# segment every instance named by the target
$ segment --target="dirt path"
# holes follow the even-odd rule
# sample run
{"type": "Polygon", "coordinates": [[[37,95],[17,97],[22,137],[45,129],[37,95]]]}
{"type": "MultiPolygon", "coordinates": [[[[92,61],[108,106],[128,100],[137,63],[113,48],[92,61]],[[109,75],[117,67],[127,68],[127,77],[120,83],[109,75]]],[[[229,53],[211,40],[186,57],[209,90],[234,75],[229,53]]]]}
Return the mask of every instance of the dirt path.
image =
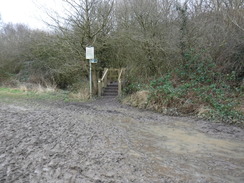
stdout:
{"type": "Polygon", "coordinates": [[[96,183],[119,183],[134,182],[138,183],[187,182],[197,183],[216,182],[222,183],[227,182],[244,182],[244,130],[239,128],[197,120],[187,118],[169,117],[147,111],[143,111],[122,105],[112,99],[108,100],[104,99],[88,103],[65,103],[27,102],[0,102],[0,179],[0,183],[9,182],[42,182],[55,183],[59,182],[96,183]]]}

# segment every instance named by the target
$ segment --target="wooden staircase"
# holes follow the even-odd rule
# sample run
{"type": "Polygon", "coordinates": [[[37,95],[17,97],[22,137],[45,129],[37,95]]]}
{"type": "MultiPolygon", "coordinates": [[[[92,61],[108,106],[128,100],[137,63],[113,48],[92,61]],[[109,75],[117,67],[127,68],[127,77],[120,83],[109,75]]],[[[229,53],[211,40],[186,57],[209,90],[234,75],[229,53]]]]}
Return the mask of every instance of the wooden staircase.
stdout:
{"type": "Polygon", "coordinates": [[[112,82],[114,83],[109,83],[105,89],[104,87],[104,91],[102,95],[103,96],[110,97],[114,97],[118,96],[118,83],[116,82],[112,82]]]}
{"type": "Polygon", "coordinates": [[[109,68],[111,69],[105,68],[103,74],[102,78],[98,80],[98,96],[114,97],[122,95],[121,94],[122,86],[125,69],[115,69],[109,68]]]}

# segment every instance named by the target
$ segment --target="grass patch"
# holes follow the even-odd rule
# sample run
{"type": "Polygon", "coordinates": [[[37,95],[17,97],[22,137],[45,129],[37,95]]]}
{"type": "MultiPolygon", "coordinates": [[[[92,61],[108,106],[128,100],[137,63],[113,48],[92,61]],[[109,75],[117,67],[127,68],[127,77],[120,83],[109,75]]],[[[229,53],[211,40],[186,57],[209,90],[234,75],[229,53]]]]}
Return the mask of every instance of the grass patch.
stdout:
{"type": "Polygon", "coordinates": [[[20,99],[47,100],[56,100],[68,102],[75,101],[84,101],[88,100],[88,95],[84,94],[87,92],[85,91],[80,91],[79,94],[68,92],[70,91],[56,90],[52,90],[44,88],[39,88],[39,90],[35,89],[30,90],[22,89],[25,87],[17,88],[12,88],[4,87],[0,87],[0,101],[6,101],[20,99]]]}

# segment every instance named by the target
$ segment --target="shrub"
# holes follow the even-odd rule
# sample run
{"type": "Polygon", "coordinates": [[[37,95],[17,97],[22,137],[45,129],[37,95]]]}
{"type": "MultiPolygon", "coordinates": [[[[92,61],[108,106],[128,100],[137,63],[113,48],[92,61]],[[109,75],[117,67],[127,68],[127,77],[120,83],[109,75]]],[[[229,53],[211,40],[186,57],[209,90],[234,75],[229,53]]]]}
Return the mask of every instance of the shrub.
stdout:
{"type": "Polygon", "coordinates": [[[159,78],[151,81],[150,86],[149,102],[148,103],[160,112],[166,108],[177,108],[177,113],[186,114],[198,114],[200,107],[204,106],[210,110],[201,111],[200,117],[219,120],[230,123],[243,123],[244,119],[244,114],[235,110],[239,103],[238,98],[241,94],[241,89],[234,86],[232,84],[235,80],[235,72],[229,75],[226,75],[216,72],[217,66],[210,60],[202,60],[201,55],[197,55],[190,52],[186,55],[187,60],[187,64],[174,71],[159,78]]]}

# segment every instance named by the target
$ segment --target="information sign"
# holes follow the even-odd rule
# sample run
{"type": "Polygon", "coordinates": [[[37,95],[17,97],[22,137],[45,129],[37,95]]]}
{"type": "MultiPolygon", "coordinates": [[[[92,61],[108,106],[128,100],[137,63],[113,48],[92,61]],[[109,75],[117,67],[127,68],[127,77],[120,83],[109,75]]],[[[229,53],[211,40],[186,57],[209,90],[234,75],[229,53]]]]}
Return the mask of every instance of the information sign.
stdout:
{"type": "Polygon", "coordinates": [[[94,59],[94,47],[86,47],[86,59],[94,59]]]}

